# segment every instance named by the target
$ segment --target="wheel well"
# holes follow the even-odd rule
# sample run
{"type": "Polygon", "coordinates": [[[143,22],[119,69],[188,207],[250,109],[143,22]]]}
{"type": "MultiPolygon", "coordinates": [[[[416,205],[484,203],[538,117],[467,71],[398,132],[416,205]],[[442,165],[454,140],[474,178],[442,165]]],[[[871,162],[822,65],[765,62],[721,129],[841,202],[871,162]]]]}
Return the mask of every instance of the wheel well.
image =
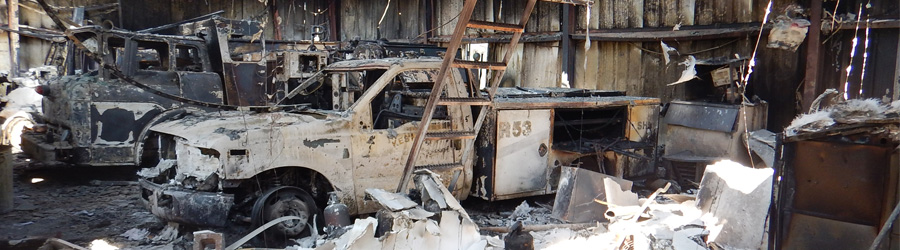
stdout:
{"type": "Polygon", "coordinates": [[[312,169],[301,167],[279,167],[262,172],[249,179],[242,181],[240,185],[231,193],[235,194],[235,201],[241,201],[251,199],[271,188],[279,186],[292,186],[300,188],[308,192],[316,202],[319,208],[324,208],[327,201],[329,192],[334,191],[334,187],[330,181],[322,174],[312,169]]]}
{"type": "Polygon", "coordinates": [[[0,136],[0,144],[7,145],[11,145],[17,148],[21,146],[13,142],[19,141],[20,143],[21,139],[19,138],[14,138],[11,136],[15,136],[16,132],[22,132],[12,130],[17,128],[15,125],[23,124],[24,121],[24,126],[28,126],[28,122],[33,125],[35,123],[33,118],[27,113],[22,112],[14,115],[10,117],[5,118],[2,125],[2,136],[0,136]]]}
{"type": "Polygon", "coordinates": [[[134,164],[143,167],[150,167],[154,166],[158,160],[155,150],[159,148],[154,148],[155,144],[151,143],[148,148],[147,142],[157,138],[158,134],[150,130],[151,127],[163,122],[180,118],[186,114],[193,112],[199,112],[199,109],[184,107],[165,111],[159,114],[150,121],[141,131],[134,145],[134,164]]]}

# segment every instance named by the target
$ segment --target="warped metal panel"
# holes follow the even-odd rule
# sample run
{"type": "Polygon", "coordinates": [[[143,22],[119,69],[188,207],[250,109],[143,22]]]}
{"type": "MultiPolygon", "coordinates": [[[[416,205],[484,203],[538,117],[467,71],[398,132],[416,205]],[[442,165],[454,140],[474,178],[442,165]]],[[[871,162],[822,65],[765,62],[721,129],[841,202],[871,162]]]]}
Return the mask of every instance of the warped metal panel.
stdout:
{"type": "Polygon", "coordinates": [[[697,104],[686,102],[672,102],[670,105],[665,117],[668,124],[673,125],[679,125],[692,128],[725,132],[733,132],[739,112],[739,106],[735,105],[715,105],[707,103],[697,104]]]}
{"type": "Polygon", "coordinates": [[[548,156],[550,142],[552,110],[503,110],[498,112],[497,125],[497,154],[495,180],[495,195],[500,196],[542,190],[547,186],[548,156]]]}

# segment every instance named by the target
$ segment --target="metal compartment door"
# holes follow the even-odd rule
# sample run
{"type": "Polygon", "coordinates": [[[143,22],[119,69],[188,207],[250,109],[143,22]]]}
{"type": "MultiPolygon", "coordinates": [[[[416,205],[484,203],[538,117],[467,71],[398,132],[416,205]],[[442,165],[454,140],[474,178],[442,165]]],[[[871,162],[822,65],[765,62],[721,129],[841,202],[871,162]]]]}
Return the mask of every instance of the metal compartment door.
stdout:
{"type": "Polygon", "coordinates": [[[496,152],[496,163],[494,171],[494,196],[501,199],[514,197],[502,197],[517,194],[545,190],[547,182],[547,169],[551,130],[552,110],[547,109],[543,110],[500,110],[497,115],[496,152]]]}

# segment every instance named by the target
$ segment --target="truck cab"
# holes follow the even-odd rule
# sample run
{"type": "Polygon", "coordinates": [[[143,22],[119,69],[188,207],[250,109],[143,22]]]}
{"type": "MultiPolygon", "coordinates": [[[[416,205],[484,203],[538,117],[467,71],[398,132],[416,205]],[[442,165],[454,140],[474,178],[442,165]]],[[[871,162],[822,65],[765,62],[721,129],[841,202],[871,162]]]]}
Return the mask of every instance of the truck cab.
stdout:
{"type": "MultiPolygon", "coordinates": [[[[87,165],[132,165],[140,162],[137,147],[147,133],[147,125],[167,117],[173,117],[188,109],[203,109],[148,92],[112,75],[108,69],[98,66],[93,60],[78,61],[82,74],[67,75],[40,87],[39,93],[44,96],[42,115],[36,118],[43,125],[43,129],[23,134],[23,151],[40,161],[55,161],[87,165]]],[[[223,104],[222,78],[212,70],[203,41],[199,38],[176,36],[144,35],[123,31],[102,29],[98,27],[84,27],[70,30],[71,34],[79,39],[86,48],[80,53],[92,53],[106,62],[113,63],[127,76],[164,93],[209,103],[223,104]]]]}

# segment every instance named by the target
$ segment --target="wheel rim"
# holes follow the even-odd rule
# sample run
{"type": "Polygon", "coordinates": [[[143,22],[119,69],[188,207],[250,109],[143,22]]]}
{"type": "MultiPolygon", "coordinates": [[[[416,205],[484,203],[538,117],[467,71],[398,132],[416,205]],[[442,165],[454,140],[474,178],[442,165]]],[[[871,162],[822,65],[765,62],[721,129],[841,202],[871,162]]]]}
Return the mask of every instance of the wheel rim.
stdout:
{"type": "Polygon", "coordinates": [[[268,232],[288,237],[294,237],[299,236],[308,231],[308,224],[312,214],[316,213],[317,209],[310,196],[304,190],[294,187],[284,186],[286,187],[277,187],[269,190],[260,196],[255,203],[252,212],[252,221],[255,228],[269,221],[286,216],[293,216],[300,217],[300,220],[288,220],[277,224],[267,231],[268,232]]]}
{"type": "Polygon", "coordinates": [[[295,216],[301,218],[301,220],[288,220],[275,225],[275,229],[280,233],[286,236],[297,236],[307,229],[306,225],[310,214],[309,207],[303,202],[299,196],[292,192],[286,190],[281,192],[273,197],[270,197],[270,201],[267,201],[267,206],[264,208],[267,222],[285,216],[295,216]]]}

